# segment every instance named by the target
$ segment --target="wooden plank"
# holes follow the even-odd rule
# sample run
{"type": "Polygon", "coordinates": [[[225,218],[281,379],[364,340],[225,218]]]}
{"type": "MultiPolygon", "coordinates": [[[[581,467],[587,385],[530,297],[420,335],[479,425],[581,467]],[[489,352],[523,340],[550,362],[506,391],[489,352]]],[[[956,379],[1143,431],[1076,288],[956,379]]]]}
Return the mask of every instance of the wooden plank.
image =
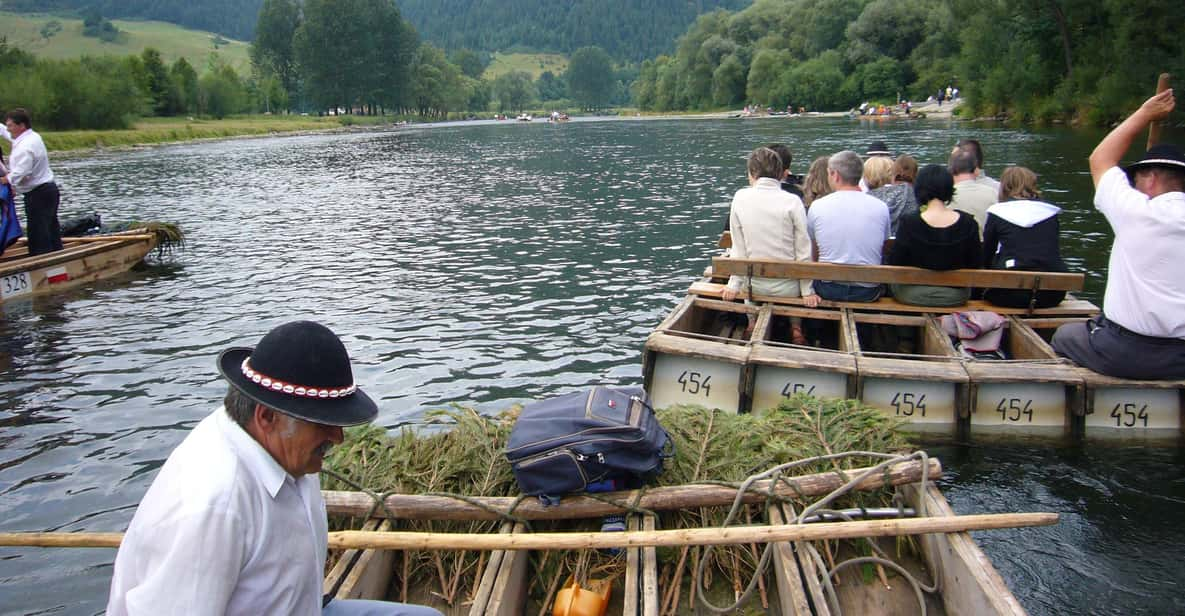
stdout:
{"type": "Polygon", "coordinates": [[[1007,349],[1010,358],[1017,359],[1057,359],[1057,355],[1050,345],[1035,331],[1030,323],[1015,316],[1009,316],[1008,345],[1007,349]]]}
{"type": "MultiPolygon", "coordinates": [[[[381,550],[369,549],[364,550],[348,573],[335,597],[341,599],[369,599],[380,600],[385,599],[392,575],[396,552],[392,550],[381,550]]],[[[392,527],[390,520],[383,520],[377,531],[389,531],[392,527]]]]}
{"type": "Polygon", "coordinates": [[[1012,270],[967,269],[940,271],[914,267],[879,265],[849,265],[804,261],[789,261],[714,257],[712,264],[714,276],[747,275],[769,278],[826,280],[850,282],[916,284],[941,286],[1016,289],[1031,289],[1077,291],[1083,288],[1085,275],[1080,273],[1035,272],[1012,270]]]}
{"type": "MultiPolygon", "coordinates": [[[[1008,616],[1022,616],[1027,614],[990,561],[967,532],[956,533],[924,535],[920,537],[923,555],[928,560],[928,569],[940,579],[943,604],[947,614],[974,614],[1008,616]]],[[[955,515],[948,502],[933,484],[929,484],[924,494],[914,485],[902,486],[901,490],[919,511],[924,511],[933,517],[949,517],[955,515]]]]}
{"type": "MultiPolygon", "coordinates": [[[[513,497],[470,497],[481,507],[453,498],[441,496],[395,494],[387,496],[384,507],[374,511],[375,517],[385,517],[388,512],[402,519],[459,520],[499,520],[499,516],[491,511],[508,511],[518,500],[513,497]]],[[[564,497],[559,505],[543,506],[538,499],[527,499],[517,504],[513,514],[527,520],[550,520],[580,518],[595,518],[628,512],[627,504],[634,503],[636,494],[632,491],[602,493],[598,499],[575,495],[564,497]]],[[[732,505],[736,492],[731,488],[705,484],[649,488],[643,494],[636,506],[655,511],[663,511],[699,507],[732,505]]],[[[778,495],[808,497],[826,494],[842,486],[846,480],[837,472],[826,472],[784,479],[772,487],[778,495]]],[[[328,514],[361,517],[374,510],[374,500],[370,495],[359,492],[322,491],[328,514]]],[[[891,466],[887,475],[876,474],[857,486],[858,491],[880,489],[886,486],[919,481],[923,468],[919,462],[908,462],[891,466]]],[[[741,498],[744,503],[763,503],[765,496],[761,492],[771,488],[770,481],[757,481],[752,488],[758,493],[749,493],[741,498]]],[[[928,477],[941,476],[941,466],[937,459],[929,458],[928,477]]],[[[848,476],[858,476],[864,469],[847,470],[848,476]]]]}
{"type": "MultiPolygon", "coordinates": [[[[812,616],[801,571],[792,546],[789,542],[775,544],[773,557],[774,575],[778,592],[780,608],[779,613],[786,616],[812,616]]],[[[768,508],[769,523],[774,524],[787,524],[787,518],[782,512],[780,504],[775,503],[768,508]]]]}
{"type": "MultiPolygon", "coordinates": [[[[641,565],[641,548],[626,548],[626,571],[624,583],[622,616],[632,616],[640,613],[640,584],[642,576],[641,565]]],[[[638,531],[640,524],[638,515],[631,514],[627,516],[627,531],[638,531]]]]}
{"type": "Polygon", "coordinates": [[[747,361],[749,354],[749,348],[738,341],[734,343],[683,336],[662,332],[654,332],[646,339],[645,348],[651,352],[711,360],[722,361],[737,364],[743,364],[747,361]]]}
{"type": "MultiPolygon", "coordinates": [[[[933,313],[942,314],[975,310],[987,310],[1002,314],[1029,315],[1027,308],[1011,308],[998,306],[979,300],[972,300],[961,306],[947,307],[925,307],[902,304],[891,298],[882,297],[877,302],[834,302],[820,299],[819,307],[824,308],[861,310],[923,314],[933,313]]],[[[1068,297],[1056,307],[1036,309],[1030,314],[1048,317],[1056,317],[1091,316],[1099,312],[1099,308],[1089,301],[1068,297]]],[[[702,280],[693,283],[689,289],[689,294],[705,298],[717,298],[721,297],[725,284],[702,280]]],[[[757,302],[793,306],[804,306],[802,299],[777,296],[755,295],[751,297],[746,293],[740,293],[738,299],[750,299],[757,302]]]]}
{"type": "MultiPolygon", "coordinates": [[[[659,608],[658,569],[656,547],[643,547],[642,552],[642,594],[643,616],[658,616],[659,608]]],[[[655,517],[651,515],[642,515],[642,526],[644,531],[655,531],[656,526],[655,517]]]]}
{"type": "MultiPolygon", "coordinates": [[[[525,550],[507,550],[504,555],[486,609],[483,613],[489,616],[517,616],[523,614],[527,597],[526,575],[529,563],[529,552],[525,550]]],[[[527,529],[521,523],[516,522],[510,534],[525,534],[527,529]]]]}
{"type": "MultiPolygon", "coordinates": [[[[353,549],[344,550],[323,581],[323,593],[332,594],[335,598],[339,598],[338,591],[344,583],[346,578],[363,550],[353,549]]],[[[376,519],[366,520],[363,526],[363,530],[373,530],[378,528],[380,521],[376,519]]]]}
{"type": "MultiPolygon", "coordinates": [[[[469,612],[470,616],[483,616],[488,605],[496,583],[506,551],[502,550],[496,550],[491,552],[485,566],[469,612]]],[[[514,524],[510,522],[505,522],[500,526],[499,534],[508,534],[514,530],[514,524]]]]}

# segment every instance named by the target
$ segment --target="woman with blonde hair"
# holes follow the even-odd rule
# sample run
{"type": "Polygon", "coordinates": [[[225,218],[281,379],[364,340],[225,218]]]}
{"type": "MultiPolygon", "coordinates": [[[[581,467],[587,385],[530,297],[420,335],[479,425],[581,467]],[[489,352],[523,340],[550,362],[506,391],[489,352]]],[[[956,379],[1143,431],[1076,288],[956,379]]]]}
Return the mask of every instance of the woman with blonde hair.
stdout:
{"type": "Polygon", "coordinates": [[[893,183],[895,175],[895,164],[893,160],[882,156],[874,156],[865,161],[864,166],[863,179],[868,188],[868,194],[886,203],[890,214],[890,232],[894,237],[897,233],[900,221],[903,215],[907,215],[917,210],[918,206],[912,185],[893,183]]]}
{"type": "MultiPolygon", "coordinates": [[[[1008,269],[1050,272],[1064,272],[1068,270],[1060,256],[1059,242],[1060,232],[1058,217],[1061,208],[1040,200],[1036,174],[1027,168],[1014,166],[1006,168],[1000,178],[999,202],[988,208],[983,237],[984,262],[990,269],[1008,269]]],[[[983,299],[995,305],[1018,308],[1044,308],[1056,306],[1065,298],[1065,291],[1039,290],[1034,298],[1032,291],[1016,289],[986,289],[983,299]]]]}
{"type": "Polygon", "coordinates": [[[821,156],[813,161],[803,182],[803,198],[804,204],[808,209],[814,200],[827,195],[834,191],[828,180],[828,156],[821,156]]]}

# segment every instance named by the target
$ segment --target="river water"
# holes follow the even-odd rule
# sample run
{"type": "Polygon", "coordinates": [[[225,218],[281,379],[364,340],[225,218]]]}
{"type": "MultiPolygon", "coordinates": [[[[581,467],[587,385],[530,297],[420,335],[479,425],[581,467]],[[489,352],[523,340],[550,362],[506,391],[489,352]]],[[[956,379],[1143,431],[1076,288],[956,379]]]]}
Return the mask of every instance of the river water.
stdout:
{"type": "MultiPolygon", "coordinates": [[[[976,137],[984,143],[991,176],[1012,162],[1038,171],[1046,198],[1063,207],[1064,252],[1072,268],[1089,271],[1086,297],[1100,302],[1111,232],[1093,208],[1085,158],[1101,134],[1063,130],[1026,131],[934,121],[873,124],[846,120],[773,118],[762,120],[575,121],[567,124],[475,123],[356,133],[242,140],[152,148],[54,160],[64,196],[63,218],[98,210],[108,221],[157,220],[180,222],[190,238],[187,249],[171,261],[69,294],[3,305],[0,338],[0,530],[123,531],[160,464],[191,427],[215,407],[225,390],[213,360],[225,346],[253,344],[269,328],[296,317],[324,321],[343,337],[354,359],[356,380],[380,403],[379,423],[391,428],[415,422],[425,411],[457,403],[492,413],[519,402],[595,384],[639,384],[641,344],[712,256],[732,193],[744,183],[744,158],[755,145],[776,140],[792,145],[799,174],[813,157],[848,148],[863,152],[876,138],[925,162],[942,162],[957,138],[976,137]]],[[[1041,510],[1063,513],[1057,527],[984,533],[978,539],[1026,608],[1035,614],[1181,612],[1185,531],[1179,523],[1185,493],[1181,450],[1132,444],[984,443],[931,445],[950,473],[944,487],[958,512],[1041,510]]],[[[0,613],[96,614],[104,608],[114,550],[0,550],[0,613]]]]}

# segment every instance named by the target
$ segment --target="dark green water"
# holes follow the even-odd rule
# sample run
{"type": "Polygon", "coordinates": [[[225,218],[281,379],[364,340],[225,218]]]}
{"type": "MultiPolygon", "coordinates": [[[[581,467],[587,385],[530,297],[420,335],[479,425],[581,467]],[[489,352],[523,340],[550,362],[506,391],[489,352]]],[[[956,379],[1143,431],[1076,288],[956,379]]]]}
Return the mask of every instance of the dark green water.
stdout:
{"type": "MultiPolygon", "coordinates": [[[[66,295],[3,307],[0,340],[0,530],[123,530],[164,457],[225,393],[213,364],[219,349],[254,342],[270,327],[293,318],[316,318],[341,333],[355,360],[355,378],[381,405],[380,423],[392,427],[415,421],[427,410],[457,403],[489,411],[594,384],[638,384],[642,343],[712,256],[732,193],[744,183],[744,157],[754,146],[774,140],[791,144],[801,174],[811,158],[847,148],[863,151],[876,139],[923,162],[942,162],[957,139],[972,136],[985,143],[988,173],[997,177],[1005,164],[1022,163],[1038,171],[1047,199],[1063,207],[1064,251],[1072,267],[1088,271],[1087,298],[1100,300],[1111,234],[1092,206],[1086,157],[1100,135],[1059,130],[1025,131],[934,122],[867,124],[844,120],[775,120],[676,120],[454,125],[394,131],[235,141],[103,154],[54,162],[64,193],[63,217],[97,209],[110,221],[137,219],[180,221],[190,236],[190,248],[174,262],[66,295]]],[[[982,533],[978,538],[1025,606],[1034,613],[1180,613],[1185,535],[1178,524],[1185,490],[1180,451],[1169,446],[933,444],[951,475],[944,486],[958,511],[1052,510],[1063,513],[1063,523],[1053,528],[982,533]]],[[[105,604],[113,551],[0,550],[0,613],[98,613],[105,604]]]]}

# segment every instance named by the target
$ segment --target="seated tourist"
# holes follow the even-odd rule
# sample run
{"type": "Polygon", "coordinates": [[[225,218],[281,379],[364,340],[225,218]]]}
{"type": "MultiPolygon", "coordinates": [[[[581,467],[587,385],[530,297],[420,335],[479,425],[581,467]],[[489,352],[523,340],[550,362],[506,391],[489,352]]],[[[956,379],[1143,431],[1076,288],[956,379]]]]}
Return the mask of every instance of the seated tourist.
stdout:
{"type": "Polygon", "coordinates": [[[912,188],[918,172],[918,163],[913,157],[907,154],[903,154],[894,159],[894,175],[893,184],[904,184],[908,185],[912,188]]]}
{"type": "MultiPolygon", "coordinates": [[[[730,223],[732,238],[731,257],[745,258],[810,261],[812,252],[807,227],[806,212],[801,200],[781,187],[783,172],[781,160],[775,150],[761,146],[750,155],[747,163],[750,186],[737,191],[731,204],[730,223]]],[[[779,279],[739,276],[732,276],[723,293],[723,300],[732,301],[746,288],[754,295],[789,297],[802,297],[808,307],[818,306],[818,296],[814,293],[811,280],[779,279]]],[[[791,340],[797,344],[805,344],[800,319],[792,322],[791,340]]]]}
{"type": "MultiPolygon", "coordinates": [[[[924,211],[903,217],[888,260],[890,265],[911,266],[934,270],[979,269],[983,261],[978,228],[973,215],[948,208],[954,193],[954,179],[947,169],[939,165],[928,165],[919,172],[915,184],[915,191],[919,201],[925,205],[924,211]]],[[[967,302],[971,289],[939,286],[894,284],[890,286],[894,297],[901,303],[924,306],[957,306],[967,302]]]]}
{"type": "Polygon", "coordinates": [[[1135,138],[1153,122],[1166,118],[1176,105],[1171,88],[1151,98],[1103,139],[1090,156],[1090,172],[1096,188],[1094,203],[1110,224],[1115,238],[1111,249],[1102,315],[1086,322],[1062,325],[1053,337],[1053,349],[1075,362],[1100,373],[1121,378],[1146,379],[1185,379],[1185,274],[1181,271],[1185,260],[1185,152],[1175,145],[1163,144],[1151,148],[1141,160],[1123,170],[1117,165],[1135,138]]]}
{"type": "Polygon", "coordinates": [[[884,202],[888,207],[890,214],[891,235],[896,235],[900,219],[903,214],[907,214],[917,210],[917,203],[912,186],[905,184],[893,184],[895,164],[891,159],[881,156],[867,158],[864,164],[863,180],[868,188],[868,193],[884,202]]]}
{"type": "MultiPolygon", "coordinates": [[[[983,240],[983,260],[985,267],[993,269],[1009,269],[1026,271],[1063,272],[1068,270],[1060,257],[1059,242],[1060,233],[1058,219],[1059,207],[1040,201],[1040,191],[1036,188],[1037,175],[1027,168],[1014,166],[1006,168],[1000,178],[1000,202],[988,208],[983,240]]],[[[1058,305],[1065,298],[1065,291],[1041,290],[1034,295],[1031,291],[1020,289],[986,289],[983,296],[986,301],[999,306],[1018,308],[1046,308],[1058,305]]]]}
{"type": "Polygon", "coordinates": [[[810,166],[803,182],[803,202],[808,209],[815,199],[828,195],[833,191],[829,182],[827,166],[828,157],[823,156],[815,159],[810,166]]]}
{"type": "MultiPolygon", "coordinates": [[[[978,181],[979,170],[974,151],[963,148],[956,148],[951,155],[949,161],[949,172],[953,175],[955,183],[955,194],[950,206],[954,209],[969,213],[974,217],[981,230],[986,221],[986,210],[998,201],[998,189],[978,181]]],[[[918,203],[925,203],[919,196],[918,203]]]]}
{"type": "MultiPolygon", "coordinates": [[[[817,249],[817,261],[850,265],[881,265],[884,243],[890,236],[890,218],[888,208],[884,202],[862,192],[859,187],[863,170],[863,164],[858,154],[852,151],[842,151],[828,158],[828,180],[834,192],[814,201],[808,212],[808,228],[817,249]]],[[[831,281],[815,281],[814,290],[821,298],[836,301],[872,302],[878,300],[883,291],[881,285],[874,283],[831,281]]]]}

